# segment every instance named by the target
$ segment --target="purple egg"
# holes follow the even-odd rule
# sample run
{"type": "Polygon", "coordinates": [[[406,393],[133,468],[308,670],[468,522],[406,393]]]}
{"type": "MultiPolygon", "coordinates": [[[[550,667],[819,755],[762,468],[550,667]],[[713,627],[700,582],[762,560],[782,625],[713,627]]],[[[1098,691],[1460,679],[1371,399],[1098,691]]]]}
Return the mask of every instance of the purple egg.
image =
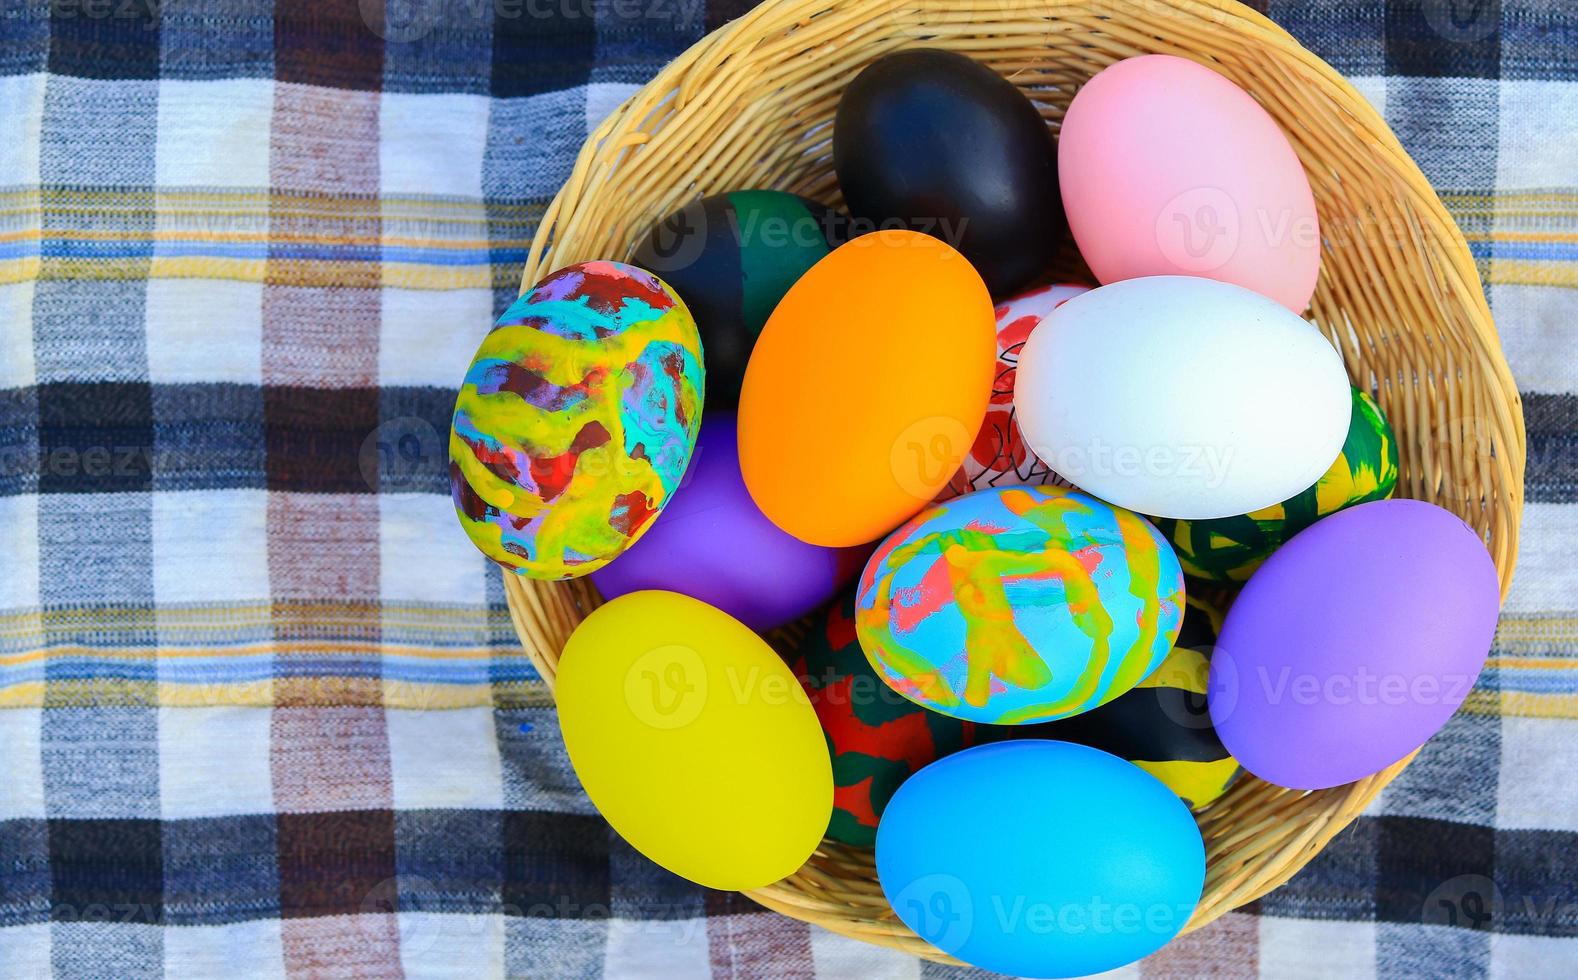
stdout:
{"type": "Polygon", "coordinates": [[[1222,744],[1251,772],[1270,783],[1297,789],[1320,789],[1345,784],[1378,771],[1407,756],[1441,728],[1468,694],[1489,652],[1500,606],[1496,569],[1478,534],[1452,513],[1426,502],[1397,499],[1364,504],[1333,514],[1295,536],[1254,573],[1227,614],[1212,660],[1208,692],[1209,711],[1222,744]]]}
{"type": "Polygon", "coordinates": [[[785,624],[820,607],[857,573],[871,547],[836,549],[808,544],[775,527],[759,510],[748,493],[739,468],[735,417],[731,414],[708,414],[704,419],[688,470],[666,508],[642,537],[615,560],[589,576],[606,599],[649,588],[679,592],[712,605],[759,632],[785,624]]]}

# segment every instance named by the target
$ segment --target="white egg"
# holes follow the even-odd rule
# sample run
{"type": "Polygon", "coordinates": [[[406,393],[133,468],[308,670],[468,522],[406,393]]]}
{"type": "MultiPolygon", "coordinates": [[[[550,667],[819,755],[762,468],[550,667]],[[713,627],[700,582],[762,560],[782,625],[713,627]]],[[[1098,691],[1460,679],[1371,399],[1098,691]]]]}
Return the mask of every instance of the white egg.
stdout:
{"type": "Polygon", "coordinates": [[[1020,354],[1014,400],[1018,422],[1030,449],[1059,474],[1086,491],[1118,506],[1159,517],[1207,519],[1243,514],[1281,501],[1310,487],[1336,459],[1346,436],[1350,413],[1349,383],[1337,351],[1314,326],[1271,299],[1238,286],[1195,277],[1159,276],[1117,282],[1073,298],[1054,311],[1030,337],[1020,354]]]}

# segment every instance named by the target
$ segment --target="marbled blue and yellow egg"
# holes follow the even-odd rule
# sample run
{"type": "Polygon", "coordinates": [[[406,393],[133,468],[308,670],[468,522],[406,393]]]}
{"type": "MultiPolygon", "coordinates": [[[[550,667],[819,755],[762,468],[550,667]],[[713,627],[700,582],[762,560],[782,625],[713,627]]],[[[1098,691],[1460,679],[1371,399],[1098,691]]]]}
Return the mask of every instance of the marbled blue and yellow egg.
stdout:
{"type": "Polygon", "coordinates": [[[450,434],[451,492],[463,528],[479,550],[501,565],[534,578],[561,579],[585,575],[608,563],[645,532],[680,482],[689,461],[700,425],[704,389],[701,346],[695,323],[682,301],[660,279],[632,265],[596,260],[567,267],[545,278],[511,305],[482,343],[460,388],[450,434]]]}
{"type": "Polygon", "coordinates": [[[991,724],[1024,724],[1066,717],[1089,710],[1131,689],[1162,662],[1179,631],[1184,600],[1182,571],[1169,545],[1146,519],[1076,490],[1052,486],[983,490],[928,508],[895,531],[874,553],[862,575],[856,606],[857,635],[869,661],[886,683],[909,699],[952,717],[991,724]]]}

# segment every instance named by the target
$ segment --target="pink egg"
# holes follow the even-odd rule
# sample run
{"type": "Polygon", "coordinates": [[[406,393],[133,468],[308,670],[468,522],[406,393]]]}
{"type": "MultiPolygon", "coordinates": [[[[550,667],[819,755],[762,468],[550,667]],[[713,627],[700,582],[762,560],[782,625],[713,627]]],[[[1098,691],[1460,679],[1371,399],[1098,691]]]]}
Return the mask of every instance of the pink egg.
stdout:
{"type": "Polygon", "coordinates": [[[935,499],[945,501],[976,490],[1001,486],[1067,484],[1029,450],[1017,423],[1014,396],[1019,354],[1030,334],[1048,314],[1073,297],[1089,291],[1091,287],[1081,284],[1059,283],[1031,288],[995,306],[997,339],[997,363],[987,413],[973,445],[958,470],[935,499]]]}
{"type": "Polygon", "coordinates": [[[1258,291],[1300,314],[1309,306],[1320,268],[1320,229],[1306,172],[1279,125],[1251,96],[1225,77],[1197,63],[1175,56],[1149,55],[1116,62],[1092,78],[1074,97],[1062,125],[1059,146],[1060,181],[1068,222],[1083,257],[1101,283],[1158,275],[1186,275],[1216,279],[1258,291]]]}

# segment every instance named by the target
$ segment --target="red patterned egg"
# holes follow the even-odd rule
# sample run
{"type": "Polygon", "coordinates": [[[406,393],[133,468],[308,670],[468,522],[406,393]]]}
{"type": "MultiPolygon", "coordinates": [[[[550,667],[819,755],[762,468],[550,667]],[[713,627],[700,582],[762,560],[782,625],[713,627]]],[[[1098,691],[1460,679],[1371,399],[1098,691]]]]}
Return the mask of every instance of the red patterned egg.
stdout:
{"type": "Polygon", "coordinates": [[[1017,424],[1013,396],[1020,350],[1043,318],[1072,298],[1093,288],[1081,284],[1062,283],[1035,287],[995,306],[997,362],[986,416],[972,446],[956,473],[935,499],[941,502],[975,490],[1001,486],[1063,484],[1063,480],[1029,450],[1017,424]]]}
{"type": "Polygon", "coordinates": [[[831,756],[834,781],[834,810],[826,836],[842,843],[870,847],[874,842],[879,818],[899,785],[920,769],[939,758],[976,743],[979,726],[927,710],[905,698],[879,679],[858,644],[854,620],[854,590],[850,590],[813,618],[809,630],[787,652],[786,658],[809,696],[824,731],[831,756]]]}

